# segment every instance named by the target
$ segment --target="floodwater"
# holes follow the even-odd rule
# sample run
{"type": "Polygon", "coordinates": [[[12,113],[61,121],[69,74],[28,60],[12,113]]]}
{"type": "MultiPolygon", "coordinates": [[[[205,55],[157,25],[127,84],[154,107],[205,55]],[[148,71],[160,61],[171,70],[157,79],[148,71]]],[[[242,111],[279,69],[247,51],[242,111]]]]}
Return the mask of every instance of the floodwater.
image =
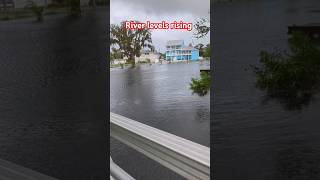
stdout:
{"type": "Polygon", "coordinates": [[[287,49],[287,26],[295,24],[320,23],[320,1],[316,0],[303,1],[299,0],[261,0],[259,1],[246,1],[214,4],[214,47],[213,51],[214,57],[214,94],[211,105],[213,112],[213,155],[213,179],[226,180],[234,179],[257,180],[267,180],[271,179],[278,180],[301,180],[320,179],[320,100],[318,94],[307,106],[303,106],[300,110],[288,110],[276,100],[272,100],[266,103],[262,102],[266,93],[254,87],[255,78],[254,74],[248,70],[249,64],[258,65],[259,59],[259,51],[264,50],[273,50],[274,48],[287,49]]]}
{"type": "MultiPolygon", "coordinates": [[[[112,69],[110,73],[111,74],[110,83],[110,97],[111,111],[151,126],[204,145],[210,147],[210,96],[208,95],[201,97],[191,92],[189,84],[192,77],[199,77],[199,73],[200,67],[205,67],[207,63],[201,64],[197,62],[189,63],[165,64],[140,65],[133,69],[112,69]]],[[[116,140],[111,139],[110,147],[111,151],[111,155],[114,161],[136,179],[154,180],[175,179],[182,179],[181,177],[162,166],[116,140]]]]}
{"type": "Polygon", "coordinates": [[[108,94],[106,92],[108,83],[105,57],[106,53],[106,39],[107,17],[106,10],[98,10],[94,12],[88,12],[79,19],[71,19],[63,15],[45,17],[44,23],[36,23],[31,19],[4,22],[0,22],[0,147],[0,158],[4,159],[51,176],[65,180],[75,179],[79,180],[100,179],[106,177],[108,157],[106,144],[108,136],[106,129],[107,107],[108,94]]]}

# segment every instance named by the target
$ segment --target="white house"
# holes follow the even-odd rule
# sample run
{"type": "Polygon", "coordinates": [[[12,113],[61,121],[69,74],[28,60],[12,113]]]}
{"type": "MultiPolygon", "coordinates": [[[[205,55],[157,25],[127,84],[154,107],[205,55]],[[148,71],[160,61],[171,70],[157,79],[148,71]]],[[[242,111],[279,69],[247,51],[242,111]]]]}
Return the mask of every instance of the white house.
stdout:
{"type": "Polygon", "coordinates": [[[159,63],[160,55],[161,54],[155,51],[146,50],[142,50],[141,53],[140,57],[135,57],[135,61],[136,63],[143,62],[158,63],[159,63]]]}
{"type": "Polygon", "coordinates": [[[111,61],[111,63],[116,65],[119,64],[125,64],[126,62],[126,60],[124,59],[113,59],[115,60],[111,61]]]}

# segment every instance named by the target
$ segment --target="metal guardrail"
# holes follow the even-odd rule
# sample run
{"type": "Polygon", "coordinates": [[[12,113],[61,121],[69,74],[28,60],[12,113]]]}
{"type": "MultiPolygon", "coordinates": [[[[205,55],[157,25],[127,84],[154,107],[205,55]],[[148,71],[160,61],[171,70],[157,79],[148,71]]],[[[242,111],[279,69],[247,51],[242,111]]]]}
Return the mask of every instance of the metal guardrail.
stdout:
{"type": "Polygon", "coordinates": [[[120,115],[110,113],[110,136],[118,140],[168,168],[188,179],[193,179],[210,180],[210,148],[204,146],[182,138],[166,132],[135,121],[120,115]]]}
{"type": "Polygon", "coordinates": [[[116,164],[113,161],[111,157],[110,158],[110,179],[113,180],[136,180],[132,177],[126,172],[122,169],[116,164]]]}
{"type": "Polygon", "coordinates": [[[3,180],[57,180],[59,179],[53,178],[48,176],[32,170],[26,168],[7,161],[3,160],[0,159],[0,179],[3,180]]]}

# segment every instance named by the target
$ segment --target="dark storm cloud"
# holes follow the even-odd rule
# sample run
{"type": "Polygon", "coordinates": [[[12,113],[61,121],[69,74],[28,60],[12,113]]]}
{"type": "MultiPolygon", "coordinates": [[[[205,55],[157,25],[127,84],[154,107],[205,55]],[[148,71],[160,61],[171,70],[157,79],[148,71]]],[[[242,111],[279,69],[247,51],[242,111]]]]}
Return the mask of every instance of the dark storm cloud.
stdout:
{"type": "Polygon", "coordinates": [[[121,1],[129,6],[133,6],[135,9],[140,10],[144,9],[143,10],[148,13],[155,14],[173,14],[178,13],[178,14],[182,13],[193,14],[194,16],[201,17],[209,17],[210,4],[210,0],[111,0],[111,3],[121,1]]]}

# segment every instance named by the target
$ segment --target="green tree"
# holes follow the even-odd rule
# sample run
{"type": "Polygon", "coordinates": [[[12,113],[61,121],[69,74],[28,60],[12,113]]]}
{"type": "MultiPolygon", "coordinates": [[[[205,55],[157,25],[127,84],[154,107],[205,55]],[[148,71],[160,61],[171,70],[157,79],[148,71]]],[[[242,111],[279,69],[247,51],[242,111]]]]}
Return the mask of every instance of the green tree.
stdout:
{"type": "Polygon", "coordinates": [[[134,30],[126,29],[124,25],[125,22],[123,22],[119,25],[113,24],[111,26],[110,35],[111,41],[111,45],[117,45],[119,49],[123,54],[124,56],[128,58],[129,62],[131,62],[133,68],[135,65],[135,56],[140,57],[140,51],[144,48],[148,48],[152,50],[154,49],[152,45],[151,32],[150,30],[146,29],[140,29],[134,30]]]}
{"type": "Polygon", "coordinates": [[[161,59],[165,59],[166,57],[165,53],[158,53],[160,54],[159,58],[161,59]]]}
{"type": "Polygon", "coordinates": [[[204,53],[204,45],[201,43],[198,44],[194,47],[199,50],[199,56],[203,57],[204,53]]]}
{"type": "Polygon", "coordinates": [[[121,51],[120,50],[113,47],[110,49],[112,50],[110,54],[111,57],[109,58],[114,59],[122,59],[123,57],[123,55],[121,51]]]}
{"type": "Polygon", "coordinates": [[[210,44],[207,44],[205,48],[204,47],[204,52],[203,57],[211,57],[211,48],[210,44]]]}

